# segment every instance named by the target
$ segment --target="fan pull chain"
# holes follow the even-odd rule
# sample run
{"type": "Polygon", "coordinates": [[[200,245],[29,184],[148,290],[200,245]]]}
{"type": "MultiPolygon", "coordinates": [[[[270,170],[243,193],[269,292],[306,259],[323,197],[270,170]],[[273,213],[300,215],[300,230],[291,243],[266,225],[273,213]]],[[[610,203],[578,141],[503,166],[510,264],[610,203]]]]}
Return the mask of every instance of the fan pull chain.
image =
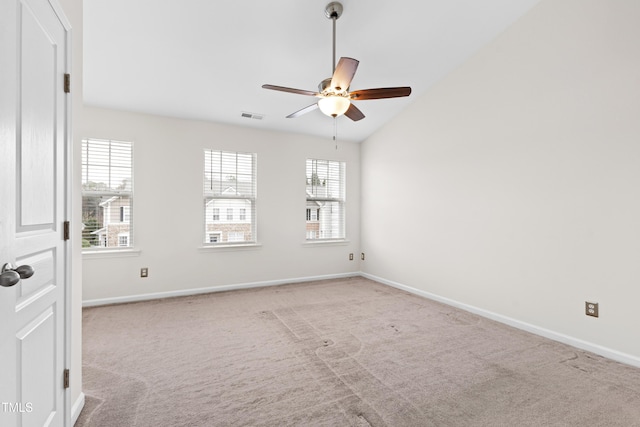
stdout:
{"type": "Polygon", "coordinates": [[[337,117],[334,117],[334,132],[333,139],[335,143],[335,148],[337,151],[338,147],[337,130],[337,117]]]}

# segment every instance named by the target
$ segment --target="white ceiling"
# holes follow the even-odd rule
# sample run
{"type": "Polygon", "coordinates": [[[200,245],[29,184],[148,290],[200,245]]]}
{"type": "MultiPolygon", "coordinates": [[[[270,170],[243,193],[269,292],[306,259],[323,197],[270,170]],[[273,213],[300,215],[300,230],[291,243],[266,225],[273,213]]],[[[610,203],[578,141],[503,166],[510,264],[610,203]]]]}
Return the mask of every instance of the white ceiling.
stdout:
{"type": "MultiPolygon", "coordinates": [[[[323,13],[328,0],[251,0],[241,1],[193,0],[84,0],[84,101],[89,105],[169,116],[195,119],[320,136],[330,139],[333,134],[333,120],[317,110],[295,119],[285,119],[287,115],[315,102],[316,98],[262,89],[263,83],[315,91],[320,81],[332,75],[332,23],[323,13]],[[263,120],[242,118],[242,111],[264,115],[263,120]]],[[[410,85],[414,92],[407,98],[358,101],[357,106],[367,117],[356,123],[343,116],[338,119],[338,135],[341,140],[362,141],[499,34],[540,0],[341,0],[345,11],[337,23],[337,57],[348,56],[361,61],[350,90],[410,85]]]]}

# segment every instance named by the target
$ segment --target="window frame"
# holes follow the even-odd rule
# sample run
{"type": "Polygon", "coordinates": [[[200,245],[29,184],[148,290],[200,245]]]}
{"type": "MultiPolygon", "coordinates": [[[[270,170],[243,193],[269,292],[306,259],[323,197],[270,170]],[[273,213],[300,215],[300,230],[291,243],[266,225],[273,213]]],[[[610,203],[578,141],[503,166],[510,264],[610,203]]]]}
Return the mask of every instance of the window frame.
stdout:
{"type": "Polygon", "coordinates": [[[203,177],[203,195],[204,211],[203,232],[204,236],[203,247],[208,248],[238,246],[258,246],[257,233],[257,153],[204,148],[203,177]],[[235,172],[231,173],[225,172],[224,158],[228,159],[234,155],[236,163],[235,172]],[[245,236],[246,240],[236,241],[228,238],[240,235],[245,236]],[[220,156],[220,163],[219,168],[214,167],[214,160],[215,156],[220,156]],[[219,235],[218,242],[211,242],[209,237],[213,234],[219,235]],[[244,219],[240,219],[240,215],[235,212],[242,212],[243,209],[245,213],[244,219]],[[220,181],[214,182],[214,176],[218,176],[220,181]],[[231,207],[224,205],[225,201],[231,204],[231,207]],[[217,202],[221,202],[220,206],[212,206],[217,202]],[[231,188],[233,182],[236,182],[235,188],[231,188]]]}
{"type": "Polygon", "coordinates": [[[94,138],[84,138],[81,142],[81,197],[83,230],[82,235],[82,253],[86,254],[110,252],[124,252],[134,250],[134,142],[128,141],[94,138]],[[91,213],[85,203],[89,198],[94,198],[96,203],[94,216],[88,217],[91,213]],[[85,231],[86,224],[92,219],[97,222],[95,232],[85,231]],[[111,206],[119,199],[126,200],[126,204],[111,206]],[[122,176],[122,183],[114,189],[114,182],[122,176]],[[101,180],[94,180],[95,176],[106,177],[107,184],[101,180]],[[126,234],[127,245],[121,245],[122,238],[126,234]],[[109,204],[102,207],[103,211],[99,213],[100,205],[105,203],[109,204]],[[102,169],[102,173],[95,174],[98,169],[102,169]],[[91,245],[91,240],[95,240],[96,245],[91,245]],[[95,234],[95,238],[90,238],[90,234],[95,234]],[[98,222],[102,216],[102,225],[98,222]],[[105,148],[109,155],[104,155],[105,148]]]}
{"type": "Polygon", "coordinates": [[[346,162],[342,161],[311,158],[307,158],[305,164],[306,184],[306,206],[305,219],[306,235],[305,239],[307,243],[313,243],[346,241],[347,237],[346,230],[346,162]],[[328,231],[322,229],[321,206],[322,203],[337,203],[340,209],[337,218],[330,220],[338,222],[337,227],[333,226],[328,229],[333,236],[327,237],[319,235],[324,231],[328,231]],[[324,164],[326,168],[326,175],[323,180],[318,174],[318,163],[324,164]],[[338,174],[337,186],[336,179],[330,177],[330,171],[332,167],[337,168],[338,174]],[[312,237],[313,231],[309,227],[318,224],[317,237],[312,237]],[[323,187],[323,191],[318,192],[317,189],[323,187]],[[311,202],[319,206],[310,206],[311,202]],[[311,174],[309,174],[309,169],[311,165],[311,174]]]}

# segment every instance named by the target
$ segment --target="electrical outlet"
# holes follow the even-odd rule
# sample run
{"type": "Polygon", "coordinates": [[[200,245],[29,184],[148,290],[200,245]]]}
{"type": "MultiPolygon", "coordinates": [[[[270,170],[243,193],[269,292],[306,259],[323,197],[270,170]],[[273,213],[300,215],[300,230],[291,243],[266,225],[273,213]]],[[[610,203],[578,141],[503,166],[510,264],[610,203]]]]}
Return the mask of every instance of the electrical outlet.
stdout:
{"type": "Polygon", "coordinates": [[[365,254],[363,253],[361,253],[361,260],[365,260],[365,254]]]}
{"type": "Polygon", "coordinates": [[[140,273],[140,277],[144,278],[148,277],[148,268],[141,268],[140,273]]]}
{"type": "Polygon", "coordinates": [[[599,317],[599,304],[597,303],[585,301],[585,313],[587,316],[598,317],[599,317]]]}
{"type": "Polygon", "coordinates": [[[351,253],[349,255],[349,259],[351,262],[354,258],[354,255],[355,254],[351,253]]]}

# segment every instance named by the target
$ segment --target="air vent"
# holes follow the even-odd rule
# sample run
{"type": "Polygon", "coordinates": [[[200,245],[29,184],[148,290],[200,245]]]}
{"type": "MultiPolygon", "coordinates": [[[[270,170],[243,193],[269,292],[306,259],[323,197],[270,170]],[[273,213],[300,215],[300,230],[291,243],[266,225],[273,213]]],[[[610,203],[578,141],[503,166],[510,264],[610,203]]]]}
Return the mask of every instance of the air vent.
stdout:
{"type": "Polygon", "coordinates": [[[261,120],[264,118],[264,115],[260,114],[246,112],[242,112],[241,115],[243,118],[247,118],[261,120]]]}

